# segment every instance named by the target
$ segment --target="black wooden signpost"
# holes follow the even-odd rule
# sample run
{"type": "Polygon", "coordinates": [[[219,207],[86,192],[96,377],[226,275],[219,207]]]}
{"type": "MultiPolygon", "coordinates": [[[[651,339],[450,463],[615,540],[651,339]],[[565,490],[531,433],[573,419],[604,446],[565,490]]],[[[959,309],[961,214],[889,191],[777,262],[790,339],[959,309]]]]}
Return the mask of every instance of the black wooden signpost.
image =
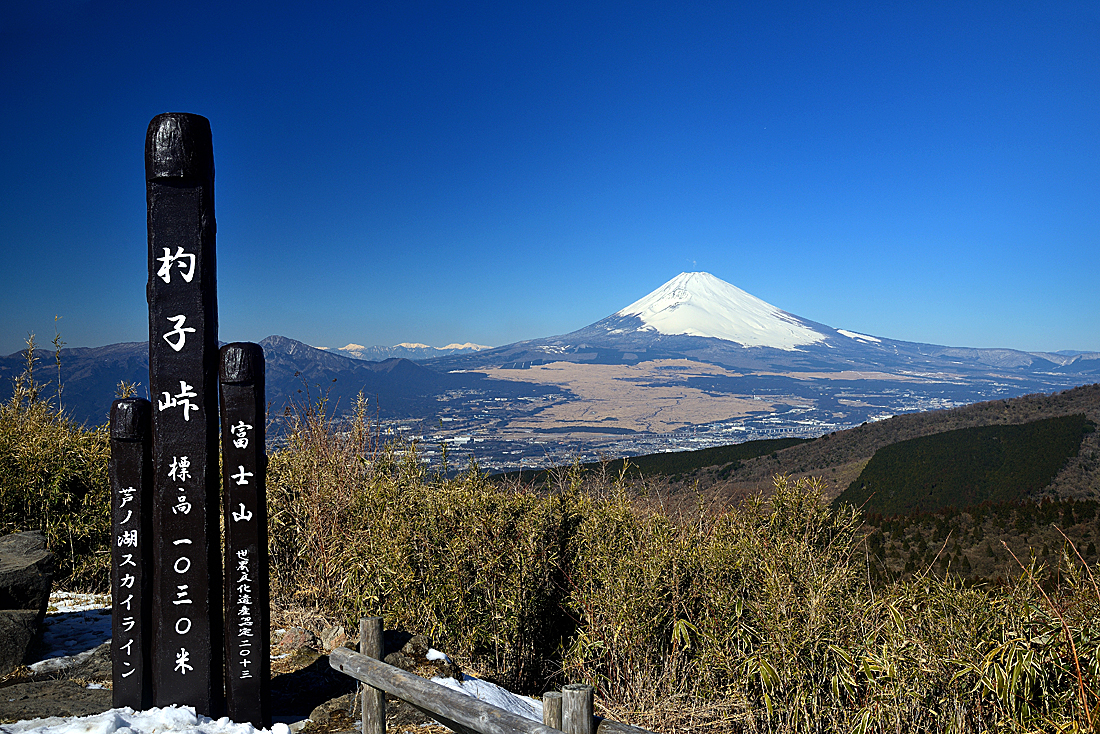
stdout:
{"type": "Polygon", "coordinates": [[[112,549],[112,626],[113,706],[144,710],[153,705],[150,666],[151,547],[152,537],[150,515],[152,492],[151,431],[151,403],[143,398],[115,400],[110,412],[110,481],[113,536],[112,549]]]}
{"type": "Polygon", "coordinates": [[[176,704],[194,707],[198,714],[219,717],[227,703],[231,719],[270,728],[269,591],[267,545],[264,355],[260,345],[235,342],[218,351],[217,328],[213,152],[209,122],[198,114],[172,113],[155,116],[148,128],[145,151],[147,191],[150,342],[150,393],[153,400],[127,399],[115,401],[111,410],[112,622],[113,704],[138,709],[176,704]],[[226,541],[224,594],[219,502],[219,383],[225,491],[224,518],[226,541]]]}
{"type": "Polygon", "coordinates": [[[199,714],[217,716],[223,706],[222,645],[222,598],[218,503],[218,369],[213,152],[209,121],[195,114],[169,113],[156,116],[148,127],[145,152],[148,209],[150,349],[150,392],[152,396],[154,568],[152,623],[152,678],[156,705],[193,705],[199,714]]]}
{"type": "Polygon", "coordinates": [[[270,728],[269,581],[267,571],[267,543],[264,358],[262,347],[252,343],[234,343],[222,347],[220,366],[224,498],[226,617],[225,622],[225,649],[227,714],[235,722],[249,722],[258,728],[270,728]]]}

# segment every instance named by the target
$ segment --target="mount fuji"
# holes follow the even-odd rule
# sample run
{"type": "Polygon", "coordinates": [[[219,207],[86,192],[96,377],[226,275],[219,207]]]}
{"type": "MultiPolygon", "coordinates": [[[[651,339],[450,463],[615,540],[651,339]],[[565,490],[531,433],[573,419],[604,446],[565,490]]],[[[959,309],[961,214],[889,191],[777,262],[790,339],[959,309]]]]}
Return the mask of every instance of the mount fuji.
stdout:
{"type": "Polygon", "coordinates": [[[851,371],[896,373],[899,377],[936,372],[964,379],[1016,378],[1045,384],[1048,376],[1060,386],[1069,375],[1100,375],[1100,353],[1062,354],[943,346],[902,341],[831,327],[782,310],[707,272],[683,273],[614,314],[568,334],[520,342],[463,356],[446,357],[424,363],[436,369],[514,367],[558,361],[594,364],[631,364],[658,359],[688,359],[740,370],[768,370],[794,374],[851,371]]]}
{"type": "Polygon", "coordinates": [[[665,335],[685,335],[726,340],[748,347],[767,347],[788,350],[822,341],[826,338],[809,323],[770,304],[708,273],[682,273],[656,290],[601,322],[611,333],[644,332],[649,331],[665,335]]]}

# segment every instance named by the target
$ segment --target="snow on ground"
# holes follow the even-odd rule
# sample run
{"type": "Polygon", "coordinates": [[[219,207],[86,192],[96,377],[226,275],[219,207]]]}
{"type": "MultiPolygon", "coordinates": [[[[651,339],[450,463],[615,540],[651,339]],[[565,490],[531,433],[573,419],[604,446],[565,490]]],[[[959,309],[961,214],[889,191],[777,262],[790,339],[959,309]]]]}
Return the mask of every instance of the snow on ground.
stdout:
{"type": "Polygon", "coordinates": [[[95,648],[111,639],[111,618],[110,599],[109,595],[76,594],[56,591],[50,598],[47,615],[44,621],[40,641],[35,651],[39,660],[28,666],[37,674],[65,668],[78,663],[89,656],[95,648]]]}
{"type": "Polygon", "coordinates": [[[498,686],[465,674],[461,683],[453,678],[431,678],[432,682],[471,696],[479,700],[531,720],[542,723],[542,702],[526,696],[517,695],[498,686]]]}
{"type": "MultiPolygon", "coordinates": [[[[101,714],[82,717],[54,717],[24,721],[0,726],[0,734],[169,734],[177,731],[183,734],[291,734],[287,723],[276,723],[268,730],[233,722],[226,718],[215,720],[196,714],[192,707],[171,706],[136,712],[129,708],[112,709],[101,714]]],[[[51,595],[41,643],[36,650],[40,659],[28,666],[38,673],[61,669],[80,662],[111,637],[110,596],[72,594],[56,592],[51,595]]],[[[434,682],[529,719],[541,722],[542,704],[537,700],[512,693],[495,685],[471,676],[465,676],[461,682],[451,678],[435,678],[434,682]]],[[[433,650],[435,657],[446,658],[445,654],[433,650]]]]}
{"type": "Polygon", "coordinates": [[[858,333],[843,329],[838,329],[835,331],[845,336],[860,341],[881,343],[880,339],[875,337],[858,333]]]}
{"type": "MultiPolygon", "coordinates": [[[[169,732],[185,732],[189,734],[254,734],[259,731],[252,725],[235,723],[224,717],[217,720],[197,715],[192,707],[171,706],[163,708],[153,708],[146,711],[136,712],[129,708],[112,709],[101,714],[82,717],[53,717],[19,722],[14,724],[0,725],[0,734],[115,734],[165,734],[169,732]]],[[[289,726],[280,723],[272,725],[271,734],[289,734],[289,726]]]]}

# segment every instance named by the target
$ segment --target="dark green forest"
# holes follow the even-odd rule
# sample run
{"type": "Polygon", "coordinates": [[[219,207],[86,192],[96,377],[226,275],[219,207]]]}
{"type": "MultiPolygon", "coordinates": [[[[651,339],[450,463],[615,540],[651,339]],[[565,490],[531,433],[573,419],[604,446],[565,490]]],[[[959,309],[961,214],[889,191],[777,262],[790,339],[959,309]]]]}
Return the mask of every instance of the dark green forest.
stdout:
{"type": "MultiPolygon", "coordinates": [[[[680,480],[685,474],[709,467],[719,467],[716,474],[722,479],[738,469],[748,459],[770,455],[795,445],[806,443],[809,439],[791,438],[752,441],[691,451],[669,452],[583,464],[580,468],[583,473],[604,472],[615,477],[625,471],[630,478],[655,477],[664,477],[674,482],[680,480]]],[[[502,480],[518,480],[528,484],[542,485],[547,483],[553,470],[524,470],[497,475],[502,480]]]]}
{"type": "Polygon", "coordinates": [[[878,449],[860,475],[836,500],[861,508],[867,513],[892,515],[934,511],[947,507],[968,507],[985,503],[1007,502],[1029,497],[1049,484],[1068,459],[1077,455],[1083,438],[1096,429],[1084,414],[1079,414],[1029,422],[1021,425],[996,425],[959,429],[899,442],[878,449]]]}

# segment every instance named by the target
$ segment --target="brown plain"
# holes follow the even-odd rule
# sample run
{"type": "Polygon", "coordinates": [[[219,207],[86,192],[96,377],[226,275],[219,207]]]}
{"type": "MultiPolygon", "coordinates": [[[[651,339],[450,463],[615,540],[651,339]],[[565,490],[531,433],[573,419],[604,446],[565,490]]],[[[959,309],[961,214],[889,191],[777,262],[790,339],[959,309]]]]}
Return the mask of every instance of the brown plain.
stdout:
{"type": "Polygon", "coordinates": [[[554,385],[568,390],[576,399],[563,404],[551,406],[532,416],[511,421],[510,428],[583,427],[613,427],[660,433],[692,425],[774,411],[772,401],[739,396],[713,395],[686,385],[686,378],[702,376],[739,377],[743,375],[714,365],[686,360],[656,360],[633,365],[599,365],[556,362],[520,370],[494,368],[482,371],[491,378],[554,385]],[[658,380],[666,385],[651,386],[658,380]]]}

